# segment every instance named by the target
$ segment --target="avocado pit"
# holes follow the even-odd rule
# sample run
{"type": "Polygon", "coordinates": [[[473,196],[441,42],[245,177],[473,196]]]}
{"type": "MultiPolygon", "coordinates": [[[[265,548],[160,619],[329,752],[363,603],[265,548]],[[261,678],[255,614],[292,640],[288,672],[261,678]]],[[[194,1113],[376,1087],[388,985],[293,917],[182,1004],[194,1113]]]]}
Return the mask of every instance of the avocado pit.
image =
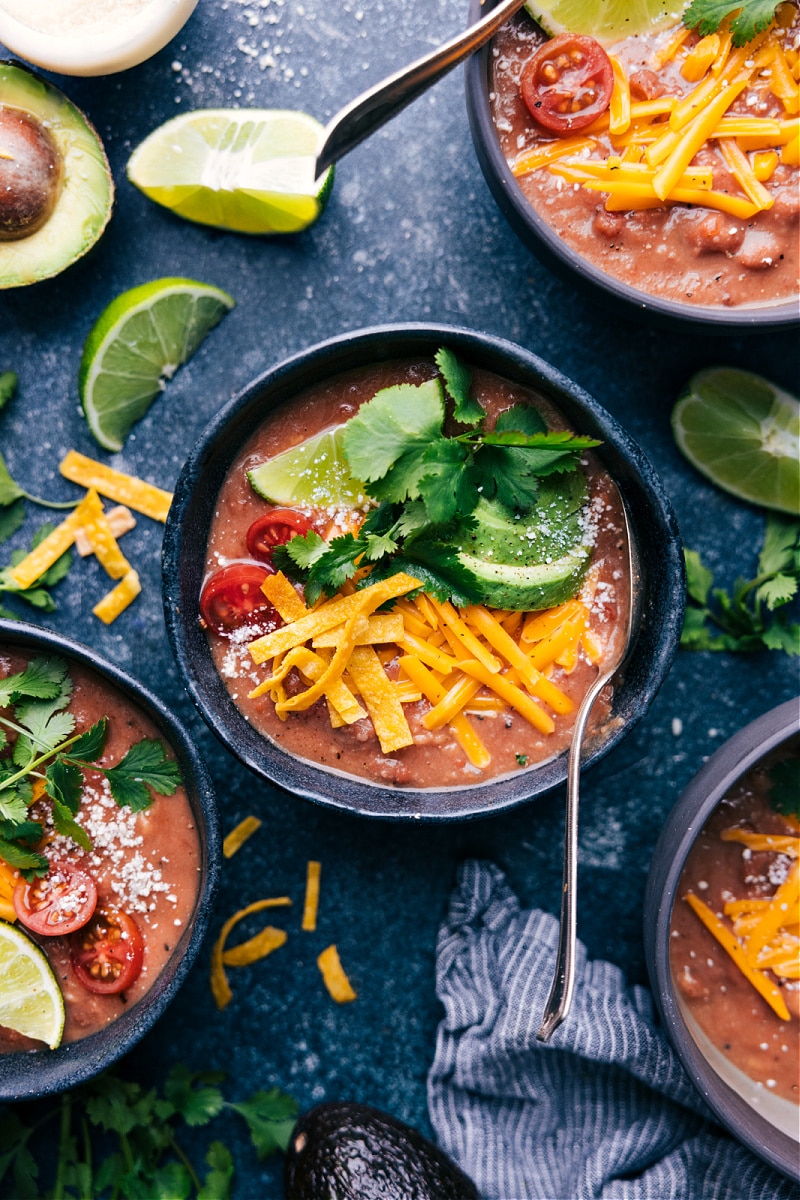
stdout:
{"type": "Polygon", "coordinates": [[[26,238],[40,229],[52,215],[62,189],[64,173],[62,157],[49,131],[32,115],[14,107],[0,106],[0,241],[12,241],[26,238]]]}

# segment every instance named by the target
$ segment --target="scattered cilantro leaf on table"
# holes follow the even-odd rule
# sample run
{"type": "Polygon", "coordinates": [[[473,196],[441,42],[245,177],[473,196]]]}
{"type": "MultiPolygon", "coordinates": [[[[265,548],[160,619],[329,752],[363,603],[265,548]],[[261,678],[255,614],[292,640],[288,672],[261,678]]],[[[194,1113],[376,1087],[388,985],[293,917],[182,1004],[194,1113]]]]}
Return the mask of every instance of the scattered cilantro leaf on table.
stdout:
{"type": "Polygon", "coordinates": [[[17,389],[18,379],[17,375],[11,371],[5,371],[0,374],[0,409],[1,411],[13,397],[17,389]]]}
{"type": "MultiPolygon", "coordinates": [[[[0,591],[21,600],[43,612],[53,612],[57,607],[49,591],[66,576],[72,563],[72,555],[69,549],[28,588],[21,588],[10,575],[10,569],[19,564],[27,555],[28,551],[24,549],[17,549],[11,555],[9,566],[0,568],[0,591]]],[[[34,534],[30,549],[35,549],[54,527],[51,523],[44,523],[34,534]]],[[[0,605],[0,615],[9,619],[18,619],[19,614],[0,605]]],[[[3,510],[0,510],[0,541],[2,541],[3,519],[3,510]]],[[[7,514],[12,509],[5,509],[7,514]]]]}
{"type": "Polygon", "coordinates": [[[374,564],[368,578],[371,583],[402,570],[416,576],[435,597],[461,604],[479,603],[482,597],[473,578],[458,562],[458,552],[447,545],[474,527],[473,513],[481,499],[495,499],[511,510],[528,511],[536,504],[541,478],[555,473],[576,470],[582,453],[599,442],[563,431],[549,431],[538,412],[520,404],[500,416],[492,433],[481,429],[487,414],[471,391],[471,372],[447,347],[434,356],[441,375],[417,385],[405,383],[379,390],[344,426],[343,445],[350,473],[363,482],[368,495],[377,502],[356,534],[349,533],[327,542],[313,531],[273,550],[273,564],[304,585],[307,602],[313,604],[321,594],[333,595],[364,566],[374,564]],[[469,427],[453,434],[445,431],[450,400],[449,425],[469,427]]]}
{"type": "Polygon", "coordinates": [[[690,29],[697,28],[702,37],[715,32],[729,16],[734,15],[730,25],[733,45],[740,48],[769,26],[782,0],[693,0],[683,14],[683,22],[690,29]]]}
{"type": "Polygon", "coordinates": [[[217,1138],[208,1145],[204,1157],[206,1171],[198,1170],[179,1139],[187,1127],[205,1128],[225,1110],[243,1117],[259,1160],[287,1146],[297,1111],[294,1099],[275,1088],[239,1102],[226,1101],[220,1086],[225,1076],[215,1072],[191,1072],[180,1064],[169,1072],[162,1088],[146,1089],[109,1072],[62,1096],[34,1125],[28,1125],[12,1106],[0,1111],[0,1188],[11,1183],[13,1195],[32,1200],[42,1194],[67,1198],[77,1196],[129,1200],[231,1200],[235,1166],[231,1151],[217,1138]],[[49,1160],[40,1150],[47,1144],[56,1149],[51,1171],[55,1179],[39,1182],[43,1163],[49,1160]]]}
{"type": "Polygon", "coordinates": [[[787,619],[784,613],[775,613],[796,598],[800,581],[800,522],[770,514],[767,520],[755,578],[750,580],[738,579],[731,593],[714,586],[714,577],[695,550],[685,550],[688,603],[681,644],[685,649],[742,652],[767,649],[783,651],[793,656],[800,655],[800,624],[787,619]]]}

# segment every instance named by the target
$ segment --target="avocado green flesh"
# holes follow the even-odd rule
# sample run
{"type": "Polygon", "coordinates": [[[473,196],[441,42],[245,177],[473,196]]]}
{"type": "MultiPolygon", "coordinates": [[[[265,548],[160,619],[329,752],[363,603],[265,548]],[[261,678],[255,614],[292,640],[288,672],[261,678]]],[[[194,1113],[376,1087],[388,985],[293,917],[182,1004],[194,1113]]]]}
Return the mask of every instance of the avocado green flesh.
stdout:
{"type": "Polygon", "coordinates": [[[580,588],[592,555],[583,519],[587,490],[584,475],[576,471],[542,481],[536,506],[528,514],[516,514],[494,501],[481,500],[473,515],[478,524],[462,541],[458,556],[460,564],[469,571],[478,587],[483,589],[483,602],[493,607],[527,611],[555,606],[574,596],[580,588]]]}
{"type": "Polygon", "coordinates": [[[26,111],[49,132],[63,161],[63,184],[51,215],[36,232],[17,240],[0,242],[0,289],[26,285],[57,274],[89,250],[102,234],[110,216],[113,199],[113,182],[102,144],[94,130],[80,111],[56,87],[17,63],[0,62],[0,105],[26,111]]]}

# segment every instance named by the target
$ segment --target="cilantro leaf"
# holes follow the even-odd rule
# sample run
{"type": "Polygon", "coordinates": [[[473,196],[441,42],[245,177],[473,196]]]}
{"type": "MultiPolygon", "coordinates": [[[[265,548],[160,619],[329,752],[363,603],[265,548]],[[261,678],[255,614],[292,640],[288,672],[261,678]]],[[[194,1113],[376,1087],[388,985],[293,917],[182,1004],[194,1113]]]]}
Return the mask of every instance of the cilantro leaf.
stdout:
{"type": "Polygon", "coordinates": [[[777,574],[759,586],[756,594],[759,600],[763,600],[770,611],[789,602],[796,595],[798,588],[797,578],[781,574],[777,574]]]}
{"type": "Polygon", "coordinates": [[[316,560],[310,569],[305,587],[306,601],[312,605],[321,594],[332,595],[349,579],[353,577],[357,569],[356,561],[365,552],[362,543],[349,533],[332,540],[328,545],[327,552],[316,560]]]}
{"type": "Polygon", "coordinates": [[[49,866],[47,858],[37,852],[26,849],[15,842],[0,836],[0,856],[8,865],[21,870],[35,870],[46,871],[49,866]]]}
{"type": "Polygon", "coordinates": [[[18,378],[14,372],[10,371],[6,371],[0,374],[0,409],[1,411],[13,397],[17,388],[18,378]]]}
{"type": "Polygon", "coordinates": [[[378,498],[404,500],[409,494],[408,485],[415,483],[420,459],[432,441],[440,437],[445,414],[442,384],[438,378],[417,385],[403,384],[381,390],[369,401],[361,406],[357,414],[345,424],[343,438],[344,451],[352,474],[367,483],[383,480],[391,471],[396,477],[392,484],[382,489],[381,495],[370,489],[378,498]]]}
{"type": "Polygon", "coordinates": [[[59,800],[54,798],[52,808],[53,820],[56,831],[60,834],[71,839],[88,852],[92,850],[92,842],[85,830],[75,820],[71,809],[59,800]]]}
{"type": "Polygon", "coordinates": [[[296,536],[283,546],[276,546],[273,551],[273,562],[281,566],[285,561],[284,555],[288,557],[289,563],[304,569],[308,569],[328,551],[328,543],[318,534],[311,529],[306,535],[296,536]]]}
{"type": "Polygon", "coordinates": [[[28,812],[29,800],[19,788],[8,788],[0,792],[0,819],[18,825],[26,821],[28,812]]]}
{"type": "Polygon", "coordinates": [[[530,472],[527,451],[512,447],[496,446],[486,446],[481,453],[481,465],[487,481],[483,494],[488,499],[496,499],[508,509],[528,510],[535,505],[539,488],[539,478],[530,472]]]}
{"type": "Polygon", "coordinates": [[[95,763],[102,754],[106,742],[108,723],[107,718],[103,717],[77,738],[68,749],[68,759],[85,765],[95,763]]]}
{"type": "Polygon", "coordinates": [[[732,14],[737,14],[731,22],[730,27],[734,46],[742,46],[752,39],[760,32],[768,27],[781,0],[693,0],[683,15],[683,22],[690,29],[697,28],[702,37],[716,32],[724,20],[732,14]]]}
{"type": "Polygon", "coordinates": [[[764,631],[762,636],[763,644],[767,649],[782,651],[793,657],[800,656],[800,624],[786,624],[777,620],[764,631]]]}
{"type": "Polygon", "coordinates": [[[25,505],[23,499],[18,499],[0,510],[0,544],[8,540],[23,524],[25,517],[25,505]]]}
{"type": "Polygon", "coordinates": [[[116,767],[104,769],[112,795],[119,806],[127,806],[134,812],[142,811],[152,803],[148,787],[162,795],[172,795],[181,782],[180,772],[176,762],[166,757],[163,744],[158,739],[143,739],[131,747],[116,767]]]}
{"type": "Polygon", "coordinates": [[[459,608],[482,602],[483,596],[475,578],[459,561],[457,551],[452,546],[434,542],[425,537],[406,544],[404,553],[388,564],[383,573],[385,577],[397,571],[404,571],[418,579],[424,586],[424,590],[443,602],[449,599],[459,608]]]}
{"type": "Polygon", "coordinates": [[[206,1163],[211,1168],[198,1192],[198,1200],[229,1200],[231,1193],[230,1185],[234,1172],[233,1160],[229,1150],[220,1141],[216,1141],[211,1144],[206,1155],[206,1163]]]}
{"type": "Polygon", "coordinates": [[[434,445],[424,457],[425,472],[418,481],[419,493],[424,503],[429,523],[435,525],[447,523],[461,512],[469,513],[475,508],[478,498],[474,471],[470,469],[468,448],[455,441],[445,440],[442,446],[434,445]]]}
{"type": "Polygon", "coordinates": [[[454,404],[454,417],[457,422],[466,425],[477,425],[485,418],[486,413],[479,401],[470,395],[471,373],[449,348],[443,347],[435,354],[435,361],[442,377],[446,391],[454,404]]]}
{"type": "Polygon", "coordinates": [[[45,778],[47,794],[58,804],[67,810],[73,817],[79,810],[83,784],[83,776],[79,766],[60,756],[47,766],[45,778]]]}
{"type": "Polygon", "coordinates": [[[249,1101],[228,1105],[245,1119],[259,1159],[263,1159],[276,1150],[286,1150],[295,1121],[298,1108],[296,1103],[292,1097],[280,1092],[278,1088],[274,1088],[267,1092],[256,1092],[249,1101]]]}
{"type": "Polygon", "coordinates": [[[769,769],[770,789],[770,802],[775,810],[786,815],[800,816],[800,758],[789,758],[774,765],[769,769]]]}
{"type": "Polygon", "coordinates": [[[687,591],[689,598],[699,605],[705,606],[713,584],[713,573],[704,565],[698,552],[684,548],[684,556],[687,579],[687,591]]]}
{"type": "Polygon", "coordinates": [[[32,699],[53,700],[62,695],[67,674],[67,665],[65,661],[56,657],[49,656],[32,659],[23,671],[7,676],[0,681],[0,707],[6,707],[11,701],[15,703],[23,697],[32,699]]]}
{"type": "Polygon", "coordinates": [[[6,506],[11,504],[17,500],[25,498],[25,491],[17,485],[11,476],[4,457],[0,452],[0,506],[6,506]]]}
{"type": "Polygon", "coordinates": [[[541,416],[533,406],[522,404],[517,404],[500,414],[495,424],[495,432],[514,431],[531,436],[546,433],[547,429],[546,424],[541,416]]]}
{"type": "MultiPolygon", "coordinates": [[[[191,1175],[185,1165],[173,1160],[153,1172],[149,1179],[145,1194],[146,1200],[187,1200],[191,1197],[193,1188],[191,1175]]],[[[126,1192],[126,1196],[131,1196],[131,1192],[126,1192]]],[[[202,1190],[197,1196],[203,1196],[202,1190]]]]}
{"type": "Polygon", "coordinates": [[[190,1126],[201,1126],[206,1124],[222,1110],[224,1103],[222,1094],[218,1087],[208,1085],[206,1076],[200,1073],[192,1073],[183,1064],[179,1064],[170,1071],[164,1087],[164,1093],[174,1112],[180,1115],[190,1126]]]}

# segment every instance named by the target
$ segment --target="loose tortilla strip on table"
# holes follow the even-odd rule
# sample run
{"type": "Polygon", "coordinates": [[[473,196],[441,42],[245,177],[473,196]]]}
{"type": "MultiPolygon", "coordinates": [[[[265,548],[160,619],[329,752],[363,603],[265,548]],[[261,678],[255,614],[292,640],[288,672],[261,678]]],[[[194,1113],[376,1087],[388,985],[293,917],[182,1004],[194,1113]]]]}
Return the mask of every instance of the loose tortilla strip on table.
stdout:
{"type": "Polygon", "coordinates": [[[279,653],[289,650],[347,621],[354,616],[369,615],[385,602],[422,586],[420,581],[404,573],[398,573],[390,578],[362,589],[348,596],[334,598],[303,617],[250,643],[249,650],[254,663],[260,664],[279,653]]]}
{"type": "Polygon", "coordinates": [[[119,583],[97,603],[93,609],[93,614],[106,624],[112,623],[130,604],[141,593],[141,586],[137,572],[133,570],[129,570],[119,583]]]}
{"type": "Polygon", "coordinates": [[[415,743],[403,711],[402,705],[372,646],[356,646],[352,651],[348,666],[348,670],[365,703],[384,754],[390,754],[399,749],[415,743]]]}
{"type": "Polygon", "coordinates": [[[67,517],[54,529],[16,566],[9,569],[8,574],[15,584],[22,589],[27,589],[49,569],[73,544],[77,531],[85,525],[92,515],[92,506],[88,494],[67,517]]]}
{"type": "Polygon", "coordinates": [[[288,623],[295,621],[308,614],[309,610],[288,578],[281,571],[272,575],[268,575],[261,586],[262,592],[270,601],[283,620],[288,623]]]}
{"type": "Polygon", "coordinates": [[[241,967],[251,965],[267,956],[287,942],[288,936],[285,931],[267,925],[259,933],[249,940],[223,952],[222,961],[225,966],[241,967]]]}
{"type": "Polygon", "coordinates": [[[234,913],[224,924],[219,936],[212,949],[210,979],[211,990],[218,1008],[223,1009],[232,1000],[232,993],[225,973],[223,959],[227,937],[231,931],[241,920],[254,913],[272,907],[291,906],[290,897],[276,897],[259,900],[234,913]]]}
{"type": "Polygon", "coordinates": [[[96,489],[90,488],[81,508],[84,512],[84,522],[80,530],[86,537],[97,560],[113,579],[120,579],[129,573],[132,569],[115,539],[96,489]]]}
{"type": "MultiPolygon", "coordinates": [[[[104,514],[112,534],[117,541],[124,534],[136,527],[136,520],[130,510],[125,505],[117,505],[104,514]]],[[[80,557],[89,557],[94,552],[83,528],[79,528],[75,534],[75,548],[80,557]]]]}
{"type": "Polygon", "coordinates": [[[245,818],[230,831],[223,840],[223,856],[227,859],[233,857],[249,838],[261,827],[262,821],[256,817],[252,815],[245,818]]]}
{"type": "Polygon", "coordinates": [[[160,522],[165,522],[172,499],[172,494],[144,481],[116,470],[74,451],[70,451],[61,462],[59,470],[64,477],[87,488],[94,488],[102,495],[160,522]]]}
{"type": "Polygon", "coordinates": [[[320,888],[321,865],[319,861],[310,860],[307,865],[307,876],[304,908],[301,927],[303,931],[311,932],[316,931],[320,888]]]}
{"type": "Polygon", "coordinates": [[[345,1003],[355,1000],[357,996],[342,966],[336,945],[332,944],[328,947],[318,956],[317,963],[328,991],[332,998],[338,1003],[345,1003]]]}

